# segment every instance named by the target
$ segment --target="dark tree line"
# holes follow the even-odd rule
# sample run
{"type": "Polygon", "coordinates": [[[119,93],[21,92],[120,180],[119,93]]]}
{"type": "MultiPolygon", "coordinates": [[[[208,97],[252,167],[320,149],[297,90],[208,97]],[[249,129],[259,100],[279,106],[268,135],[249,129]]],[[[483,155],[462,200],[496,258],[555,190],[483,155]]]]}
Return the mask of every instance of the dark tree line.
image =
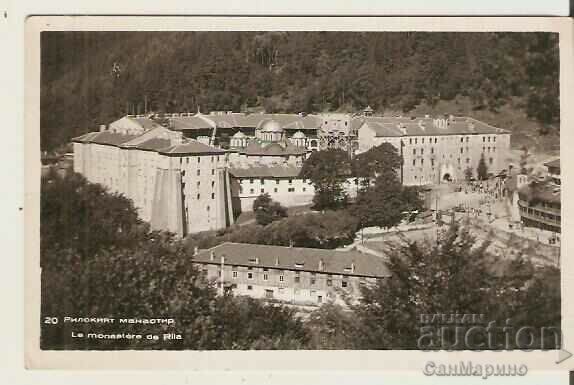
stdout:
{"type": "MultiPolygon", "coordinates": [[[[502,259],[491,254],[486,243],[477,242],[464,227],[454,226],[436,242],[416,242],[396,244],[387,257],[391,278],[362,288],[363,299],[346,309],[328,302],[302,320],[294,310],[280,306],[271,306],[254,299],[230,295],[216,296],[216,287],[188,262],[194,245],[203,248],[225,241],[277,244],[292,242],[299,246],[333,248],[352,239],[357,225],[352,216],[340,210],[295,216],[275,221],[265,226],[251,225],[230,229],[218,234],[197,234],[182,242],[163,232],[150,232],[147,225],[138,220],[131,202],[75,175],[62,178],[51,175],[42,180],[41,217],[42,317],[80,316],[142,318],[175,318],[176,326],[124,325],[42,325],[41,344],[43,349],[336,349],[417,349],[422,334],[419,322],[421,314],[446,313],[467,313],[482,314],[501,325],[509,318],[514,327],[560,327],[560,270],[550,267],[539,268],[521,257],[502,259]],[[147,341],[138,342],[107,340],[95,343],[71,338],[72,330],[76,332],[97,332],[182,333],[183,339],[175,342],[147,341]],[[89,236],[83,223],[88,218],[92,230],[104,232],[89,236]]],[[[423,348],[435,348],[438,337],[423,339],[423,348]]],[[[455,345],[455,337],[447,335],[446,341],[454,350],[468,347],[455,345]]],[[[537,338],[530,347],[541,346],[537,338]]]]}
{"type": "Polygon", "coordinates": [[[350,215],[356,219],[357,228],[375,226],[387,228],[395,226],[410,215],[423,209],[421,193],[417,187],[403,185],[401,180],[400,173],[403,161],[396,148],[391,143],[383,143],[351,159],[346,151],[335,149],[315,152],[305,161],[301,173],[301,177],[309,179],[315,188],[315,195],[313,201],[315,210],[329,210],[346,209],[350,215]],[[356,196],[352,202],[349,198],[354,188],[356,196]]]}
{"type": "Polygon", "coordinates": [[[357,111],[369,104],[379,111],[409,111],[422,103],[430,106],[459,97],[471,99],[473,108],[495,111],[510,103],[523,110],[540,124],[542,133],[557,132],[559,120],[558,53],[558,35],[549,33],[452,33],[396,32],[390,33],[350,32],[47,32],[42,34],[41,103],[42,149],[51,150],[66,142],[72,137],[128,113],[196,111],[199,105],[202,111],[264,108],[269,112],[357,111]]]}

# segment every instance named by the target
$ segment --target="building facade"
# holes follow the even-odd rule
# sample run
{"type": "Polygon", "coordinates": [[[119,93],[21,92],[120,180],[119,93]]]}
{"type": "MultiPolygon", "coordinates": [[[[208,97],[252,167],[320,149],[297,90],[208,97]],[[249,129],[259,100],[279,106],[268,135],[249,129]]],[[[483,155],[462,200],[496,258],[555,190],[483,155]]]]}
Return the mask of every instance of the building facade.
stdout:
{"type": "MultiPolygon", "coordinates": [[[[432,184],[464,178],[465,170],[470,168],[474,173],[482,156],[490,172],[495,174],[506,168],[506,156],[509,145],[509,132],[469,118],[432,119],[428,118],[376,117],[367,109],[358,115],[336,114],[314,115],[213,113],[209,114],[171,114],[160,116],[126,116],[95,132],[91,132],[74,139],[74,168],[91,182],[98,183],[133,200],[141,218],[151,224],[152,228],[168,230],[182,236],[194,232],[220,229],[230,225],[239,213],[252,210],[254,199],[265,193],[285,207],[311,205],[314,195],[314,185],[300,176],[303,164],[313,151],[321,147],[321,135],[345,137],[344,141],[352,140],[350,156],[386,142],[393,144],[403,157],[401,177],[404,184],[413,185],[432,184]]],[[[356,196],[358,186],[355,178],[349,178],[343,186],[350,197],[356,196]]],[[[335,142],[326,143],[326,148],[343,148],[335,142]]]]}
{"type": "Polygon", "coordinates": [[[190,233],[225,228],[233,223],[227,155],[223,150],[205,145],[197,141],[183,138],[180,133],[161,127],[155,127],[140,135],[123,133],[102,128],[100,132],[92,132],[73,139],[74,147],[74,171],[85,176],[88,181],[106,186],[111,192],[122,194],[133,201],[140,217],[151,224],[152,229],[172,231],[180,236],[190,233]]]}
{"type": "Polygon", "coordinates": [[[193,255],[193,263],[206,274],[208,279],[213,280],[222,293],[228,290],[234,294],[297,305],[317,306],[326,302],[344,304],[343,295],[349,296],[353,300],[359,299],[361,295],[360,285],[371,285],[391,275],[380,257],[355,251],[343,251],[263,245],[235,243],[225,243],[209,249],[198,251],[193,255]]]}
{"type": "Polygon", "coordinates": [[[490,174],[497,175],[508,167],[508,153],[510,145],[510,133],[506,130],[494,127],[471,118],[451,116],[447,118],[433,119],[429,117],[420,118],[398,117],[365,117],[358,133],[358,154],[383,143],[392,143],[403,157],[402,182],[407,185],[420,185],[435,184],[451,181],[464,180],[468,168],[476,178],[476,170],[482,157],[490,174]]]}
{"type": "Polygon", "coordinates": [[[561,233],[561,190],[560,167],[559,159],[546,163],[548,174],[542,179],[538,178],[533,180],[528,180],[526,176],[522,176],[522,183],[517,183],[517,197],[516,202],[521,222],[525,226],[538,228],[556,233],[561,233]]]}

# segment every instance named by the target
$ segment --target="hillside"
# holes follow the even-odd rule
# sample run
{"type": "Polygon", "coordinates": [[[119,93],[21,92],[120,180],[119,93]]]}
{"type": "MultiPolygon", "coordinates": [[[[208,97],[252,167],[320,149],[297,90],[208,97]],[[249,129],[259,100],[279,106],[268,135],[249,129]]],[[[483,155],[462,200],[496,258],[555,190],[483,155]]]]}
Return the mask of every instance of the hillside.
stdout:
{"type": "Polygon", "coordinates": [[[559,130],[558,67],[558,35],[545,33],[440,33],[266,32],[51,32],[42,34],[41,105],[41,141],[43,149],[50,150],[64,143],[74,136],[111,121],[127,113],[142,113],[146,110],[172,112],[189,111],[232,110],[236,111],[263,108],[269,112],[357,111],[369,104],[380,113],[396,112],[407,113],[464,113],[516,132],[515,145],[528,144],[543,149],[556,147],[559,130]]]}

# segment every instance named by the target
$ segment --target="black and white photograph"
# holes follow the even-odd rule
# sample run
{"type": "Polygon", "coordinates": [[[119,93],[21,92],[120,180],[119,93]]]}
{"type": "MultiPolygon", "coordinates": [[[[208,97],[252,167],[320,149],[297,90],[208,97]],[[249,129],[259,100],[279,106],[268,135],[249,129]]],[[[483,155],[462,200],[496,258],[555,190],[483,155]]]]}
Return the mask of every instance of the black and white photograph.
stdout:
{"type": "MultiPolygon", "coordinates": [[[[40,279],[39,344],[41,351],[178,350],[341,350],[506,351],[555,350],[562,348],[561,250],[560,33],[541,31],[284,31],[279,23],[275,29],[192,31],[53,30],[40,32],[39,139],[39,251],[40,279]]],[[[523,375],[527,369],[517,365],[505,369],[523,375]]],[[[434,373],[445,368],[424,367],[434,373]]]]}

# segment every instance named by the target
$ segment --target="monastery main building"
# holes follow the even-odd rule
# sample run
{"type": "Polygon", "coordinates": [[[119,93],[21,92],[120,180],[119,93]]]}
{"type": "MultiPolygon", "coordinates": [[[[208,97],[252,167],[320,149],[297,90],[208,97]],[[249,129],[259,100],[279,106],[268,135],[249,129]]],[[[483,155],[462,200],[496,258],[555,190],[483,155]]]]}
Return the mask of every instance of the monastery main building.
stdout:
{"type": "MultiPolygon", "coordinates": [[[[318,115],[215,112],[208,114],[170,114],[162,116],[126,116],[96,131],[74,138],[74,171],[83,174],[88,181],[101,184],[132,199],[142,219],[148,221],[154,229],[169,230],[181,236],[191,233],[224,228],[231,225],[239,212],[252,210],[253,201],[262,193],[268,193],[272,199],[287,207],[310,204],[314,194],[314,185],[299,176],[304,160],[314,151],[330,148],[345,149],[351,156],[385,142],[395,145],[404,159],[401,175],[404,184],[433,184],[463,179],[466,167],[476,170],[480,158],[484,157],[490,173],[497,174],[507,168],[507,154],[509,147],[509,132],[471,118],[450,116],[442,118],[376,117],[369,108],[361,114],[326,114],[318,115]]],[[[351,196],[356,192],[355,180],[349,179],[345,187],[351,196]]]]}

